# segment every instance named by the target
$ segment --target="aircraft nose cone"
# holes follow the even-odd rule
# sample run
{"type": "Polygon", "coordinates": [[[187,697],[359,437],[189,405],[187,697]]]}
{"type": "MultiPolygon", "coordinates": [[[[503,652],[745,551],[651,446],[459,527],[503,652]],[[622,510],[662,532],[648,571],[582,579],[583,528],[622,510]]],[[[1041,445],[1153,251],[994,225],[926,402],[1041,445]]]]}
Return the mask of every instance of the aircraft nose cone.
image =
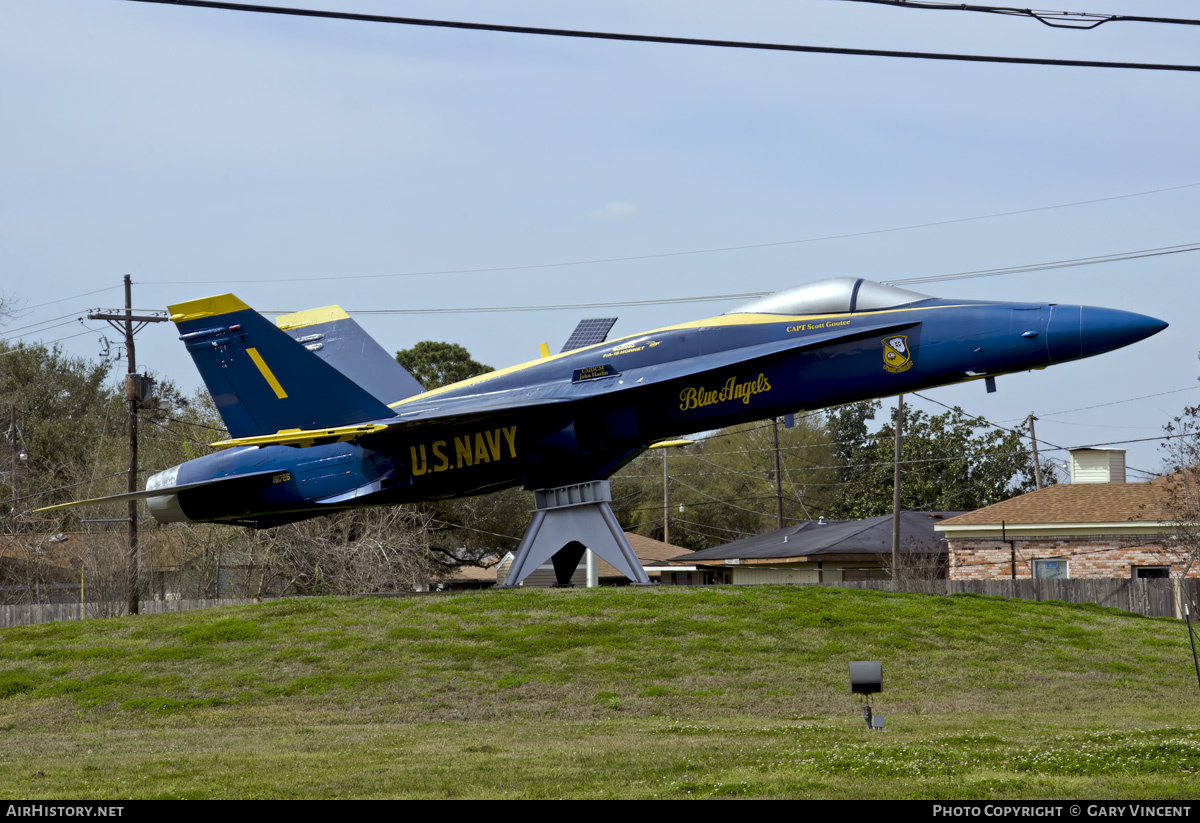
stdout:
{"type": "Polygon", "coordinates": [[[1047,329],[1048,345],[1051,362],[1087,357],[1120,348],[1146,338],[1167,328],[1168,324],[1155,318],[1127,311],[1087,306],[1053,306],[1047,329]]]}
{"type": "Polygon", "coordinates": [[[1085,357],[1119,348],[1139,341],[1165,329],[1168,324],[1155,318],[1127,311],[1086,306],[1081,308],[1080,336],[1081,356],[1085,357]]]}

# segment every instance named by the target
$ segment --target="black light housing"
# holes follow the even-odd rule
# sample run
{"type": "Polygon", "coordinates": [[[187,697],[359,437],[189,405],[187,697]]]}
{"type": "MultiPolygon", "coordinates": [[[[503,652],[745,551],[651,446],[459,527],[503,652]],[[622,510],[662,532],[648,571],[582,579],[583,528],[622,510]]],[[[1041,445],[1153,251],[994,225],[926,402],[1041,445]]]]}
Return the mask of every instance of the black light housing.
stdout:
{"type": "Polygon", "coordinates": [[[882,692],[882,661],[849,661],[850,688],[852,693],[867,695],[882,692]]]}

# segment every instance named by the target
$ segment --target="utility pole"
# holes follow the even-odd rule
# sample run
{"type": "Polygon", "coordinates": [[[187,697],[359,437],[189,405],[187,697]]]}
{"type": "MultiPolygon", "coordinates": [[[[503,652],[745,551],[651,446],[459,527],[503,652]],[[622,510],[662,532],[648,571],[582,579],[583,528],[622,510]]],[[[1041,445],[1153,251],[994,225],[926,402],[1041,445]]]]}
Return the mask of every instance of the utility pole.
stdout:
{"type": "Polygon", "coordinates": [[[1032,446],[1032,452],[1036,489],[1043,489],[1043,483],[1037,447],[1037,442],[1034,427],[1034,422],[1037,419],[1031,411],[1027,419],[1029,427],[1032,446]]]}
{"type": "Polygon", "coordinates": [[[663,502],[664,513],[663,528],[663,542],[669,544],[669,485],[668,464],[667,451],[665,448],[662,453],[663,455],[663,502]]]}
{"type": "MultiPolygon", "coordinates": [[[[129,447],[129,464],[127,482],[127,492],[138,492],[138,440],[137,411],[141,402],[141,379],[137,374],[134,335],[148,323],[165,322],[170,318],[158,315],[136,316],[132,314],[131,275],[125,274],[124,279],[125,307],[124,312],[92,313],[88,315],[89,319],[106,321],[120,332],[124,332],[127,360],[126,396],[128,403],[129,447]]],[[[139,614],[137,502],[131,499],[128,503],[128,562],[127,566],[128,614],[133,615],[139,614]]]]}
{"type": "Polygon", "coordinates": [[[10,527],[13,534],[18,532],[18,505],[20,497],[18,490],[18,466],[28,460],[28,453],[25,446],[17,444],[25,442],[18,425],[17,410],[15,403],[10,403],[10,425],[8,431],[8,435],[10,442],[10,466],[11,470],[10,485],[12,494],[10,508],[10,527]]]}
{"type": "Polygon", "coordinates": [[[17,533],[17,503],[18,499],[17,476],[18,449],[17,444],[18,435],[16,405],[10,404],[10,427],[9,431],[11,451],[11,481],[12,499],[10,507],[10,520],[13,534],[17,533]]]}
{"type": "Polygon", "coordinates": [[[778,418],[772,418],[775,465],[775,480],[777,507],[777,528],[781,530],[784,526],[783,503],[781,484],[781,467],[778,422],[778,418]]]}
{"type": "Polygon", "coordinates": [[[662,441],[650,445],[649,449],[663,449],[663,543],[669,543],[669,478],[667,452],[668,448],[690,445],[695,441],[683,439],[678,440],[662,441]]]}
{"type": "Polygon", "coordinates": [[[892,581],[899,581],[900,510],[900,472],[903,432],[904,410],[903,394],[899,394],[895,431],[894,453],[893,494],[892,551],[892,581]]]}

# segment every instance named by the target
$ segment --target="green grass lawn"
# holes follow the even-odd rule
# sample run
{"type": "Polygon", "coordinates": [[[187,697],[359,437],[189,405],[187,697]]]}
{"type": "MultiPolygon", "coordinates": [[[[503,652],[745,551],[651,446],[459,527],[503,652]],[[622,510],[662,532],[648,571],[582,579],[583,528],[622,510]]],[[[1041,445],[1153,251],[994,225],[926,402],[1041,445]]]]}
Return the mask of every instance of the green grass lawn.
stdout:
{"type": "Polygon", "coordinates": [[[1200,695],[1183,624],[1095,607],[957,596],[946,598],[812,587],[662,588],[527,590],[420,597],[292,600],[182,614],[50,624],[0,630],[0,796],[11,799],[62,798],[599,797],[1200,798],[1200,695]],[[888,730],[868,732],[848,688],[847,662],[858,658],[884,661],[884,693],[875,700],[888,730]]]}

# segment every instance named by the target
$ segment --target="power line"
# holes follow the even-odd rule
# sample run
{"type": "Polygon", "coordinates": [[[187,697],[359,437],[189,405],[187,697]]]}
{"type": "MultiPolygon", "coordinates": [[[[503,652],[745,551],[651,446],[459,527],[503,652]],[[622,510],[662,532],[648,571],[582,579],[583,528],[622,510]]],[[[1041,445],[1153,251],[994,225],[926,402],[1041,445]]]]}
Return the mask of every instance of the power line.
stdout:
{"type": "Polygon", "coordinates": [[[1110,406],[1145,399],[1200,389],[1200,385],[1150,394],[1082,407],[1048,413],[1039,413],[1039,417],[1047,417],[1110,406]]]}
{"type": "MultiPolygon", "coordinates": [[[[49,341],[37,341],[36,345],[46,346],[55,343],[81,336],[87,334],[95,334],[97,330],[88,330],[49,341]]],[[[7,351],[0,352],[0,357],[11,355],[27,349],[30,344],[23,344],[19,346],[12,348],[7,351]]]]}
{"type": "MultiPolygon", "coordinates": [[[[42,333],[57,328],[73,324],[74,320],[82,320],[82,316],[74,315],[72,319],[50,325],[44,325],[48,323],[53,323],[53,320],[48,320],[41,323],[37,323],[11,330],[12,331],[20,331],[24,329],[34,329],[20,334],[11,335],[12,339],[20,338],[42,333]],[[44,326],[44,328],[34,328],[39,326],[44,326]]],[[[54,318],[56,320],[61,318],[54,318]]]]}
{"type": "MultiPolygon", "coordinates": [[[[665,305],[740,300],[764,296],[766,291],[730,294],[623,301],[610,301],[583,303],[509,306],[461,307],[450,307],[419,309],[356,309],[346,310],[348,314],[361,315],[409,315],[475,313],[574,310],[597,308],[615,308],[651,305],[665,305]]],[[[293,310],[263,310],[259,313],[270,315],[289,313],[293,310]]]]}
{"type": "Polygon", "coordinates": [[[498,267],[432,270],[364,275],[332,275],[312,277],[246,278],[166,281],[158,280],[138,280],[138,285],[198,285],[232,283],[306,282],[485,273],[590,265],[749,250],[854,238],[1034,213],[1151,195],[1184,189],[1200,187],[1200,182],[1180,185],[1079,201],[901,226],[798,239],[700,249],[606,258],[498,267]]]}
{"type": "Polygon", "coordinates": [[[71,296],[58,298],[54,300],[30,306],[22,307],[21,311],[26,311],[75,299],[102,293],[119,288],[121,286],[114,286],[95,290],[71,296]]]}
{"type": "MultiPolygon", "coordinates": [[[[78,318],[82,317],[82,313],[77,312],[73,312],[23,326],[4,330],[6,334],[10,334],[14,332],[21,331],[50,323],[67,318],[78,318]]],[[[17,335],[21,337],[26,335],[17,335]]]]}
{"type": "Polygon", "coordinates": [[[437,523],[450,529],[455,530],[466,530],[480,533],[502,538],[516,542],[521,541],[520,537],[498,533],[476,528],[441,520],[433,517],[429,517],[430,522],[437,523]]]}
{"type": "Polygon", "coordinates": [[[1194,251],[1200,251],[1200,243],[1193,242],[1177,245],[1087,257],[999,268],[881,281],[888,284],[914,284],[978,278],[1032,272],[1113,262],[1194,251]]]}
{"type": "Polygon", "coordinates": [[[1069,59],[978,55],[818,46],[605,32],[414,18],[220,2],[213,0],[128,0],[126,1],[248,12],[441,28],[589,39],[773,51],[971,62],[1075,67],[1200,72],[1200,66],[1194,65],[1075,60],[1069,59]]]}
{"type": "Polygon", "coordinates": [[[955,3],[917,2],[913,0],[842,0],[842,2],[857,2],[884,5],[900,8],[923,10],[948,10],[987,13],[1009,16],[1021,16],[1035,19],[1050,27],[1078,30],[1091,30],[1107,22],[1140,22],[1185,25],[1200,25],[1200,20],[1192,19],[1130,15],[1024,9],[996,6],[983,6],[955,3]]]}
{"type": "MultiPolygon", "coordinates": [[[[1016,434],[1020,437],[1028,438],[1031,436],[1022,432],[1001,426],[982,417],[968,414],[958,407],[952,407],[916,392],[912,392],[917,397],[978,421],[986,425],[1016,434]]],[[[1152,438],[1146,438],[1139,440],[1116,441],[1106,444],[1097,444],[1090,446],[1065,447],[1054,444],[1043,437],[1036,438],[1040,441],[1049,444],[1053,450],[1066,451],[1072,451],[1077,449],[1094,448],[1100,445],[1116,445],[1126,443],[1143,442],[1163,439],[1167,439],[1167,436],[1152,438]]],[[[1153,475],[1156,473],[1128,466],[1125,468],[1147,475],[1153,475]]]]}
{"type": "Polygon", "coordinates": [[[73,488],[95,482],[97,480],[101,480],[119,476],[124,476],[126,472],[122,471],[97,477],[87,480],[48,489],[40,490],[24,496],[17,499],[22,501],[45,496],[60,491],[73,488]]]}

